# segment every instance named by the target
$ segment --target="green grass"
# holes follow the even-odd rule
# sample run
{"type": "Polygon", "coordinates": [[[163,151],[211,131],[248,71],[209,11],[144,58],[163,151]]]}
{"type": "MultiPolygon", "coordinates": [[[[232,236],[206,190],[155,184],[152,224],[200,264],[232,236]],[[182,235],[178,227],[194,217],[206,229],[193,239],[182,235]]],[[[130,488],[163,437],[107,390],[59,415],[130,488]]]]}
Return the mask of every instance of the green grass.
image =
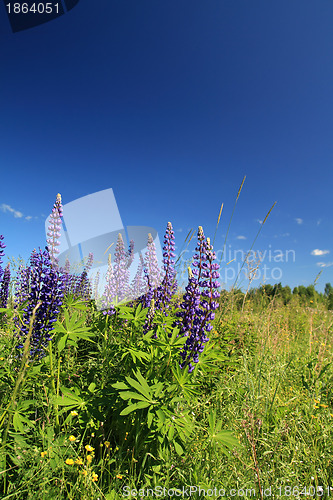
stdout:
{"type": "MultiPolygon", "coordinates": [[[[40,363],[29,364],[23,374],[13,355],[13,326],[11,318],[3,319],[0,340],[2,354],[0,361],[1,415],[5,412],[1,429],[1,499],[99,499],[123,498],[123,492],[161,486],[170,489],[194,486],[225,491],[225,498],[239,498],[246,493],[233,494],[233,490],[249,490],[246,495],[260,497],[259,487],[273,498],[314,498],[318,487],[325,489],[322,498],[328,498],[327,489],[333,484],[333,403],[332,332],[333,314],[322,306],[305,307],[293,302],[285,306],[275,301],[262,307],[247,299],[243,310],[236,308],[230,294],[224,298],[215,320],[210,343],[195,372],[180,382],[175,375],[175,359],[177,348],[165,336],[164,345],[151,345],[152,339],[142,339],[142,318],[130,316],[126,308],[108,324],[91,305],[67,303],[67,320],[63,311],[58,323],[64,326],[54,339],[52,364],[49,356],[40,363]],[[126,399],[112,386],[117,382],[124,383],[138,368],[153,395],[152,383],[160,383],[164,399],[159,400],[155,392],[156,408],[163,408],[164,416],[153,412],[151,429],[147,423],[147,408],[137,409],[123,416],[120,411],[137,400],[126,399]],[[12,398],[20,373],[23,379],[16,396],[12,398]],[[83,321],[81,333],[77,330],[80,317],[83,321]],[[91,446],[95,449],[90,454],[84,446],[91,446]],[[169,423],[162,428],[160,417],[169,423]],[[72,336],[64,338],[71,330],[72,336]]],[[[199,498],[199,494],[192,492],[192,498],[199,498]]]]}

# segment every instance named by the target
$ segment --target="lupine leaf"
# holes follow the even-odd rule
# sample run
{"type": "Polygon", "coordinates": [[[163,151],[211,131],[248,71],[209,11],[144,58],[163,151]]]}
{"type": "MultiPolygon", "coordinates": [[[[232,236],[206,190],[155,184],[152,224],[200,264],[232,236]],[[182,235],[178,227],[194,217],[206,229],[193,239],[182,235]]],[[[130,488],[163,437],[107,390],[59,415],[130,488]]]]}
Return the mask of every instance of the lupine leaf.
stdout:
{"type": "Polygon", "coordinates": [[[151,403],[147,402],[142,401],[142,402],[135,403],[130,405],[123,410],[123,411],[119,414],[123,416],[128,414],[138,409],[145,408],[149,406],[150,404],[151,403]]]}
{"type": "Polygon", "coordinates": [[[131,399],[135,399],[143,401],[148,401],[149,404],[151,404],[151,401],[144,396],[140,394],[134,392],[126,391],[122,391],[124,392],[120,392],[119,395],[122,399],[127,400],[131,399]]]}

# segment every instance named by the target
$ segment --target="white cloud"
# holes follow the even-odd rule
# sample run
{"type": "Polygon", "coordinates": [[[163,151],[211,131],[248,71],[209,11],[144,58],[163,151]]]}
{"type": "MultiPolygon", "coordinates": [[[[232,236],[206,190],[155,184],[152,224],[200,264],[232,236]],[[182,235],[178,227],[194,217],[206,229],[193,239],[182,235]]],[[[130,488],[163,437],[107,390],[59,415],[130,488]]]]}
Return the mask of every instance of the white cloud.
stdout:
{"type": "Polygon", "coordinates": [[[178,228],[180,229],[176,229],[176,232],[183,232],[183,228],[178,228]]]}
{"type": "Polygon", "coordinates": [[[323,263],[325,262],[319,262],[318,261],[317,266],[322,267],[329,267],[333,266],[333,262],[323,263]]]}
{"type": "Polygon", "coordinates": [[[311,253],[311,255],[318,256],[320,256],[325,255],[331,253],[329,252],[331,251],[327,250],[314,249],[311,253]]]}
{"type": "Polygon", "coordinates": [[[32,216],[26,216],[25,219],[27,220],[31,220],[32,218],[32,216]]]}
{"type": "Polygon", "coordinates": [[[303,223],[303,219],[299,218],[295,218],[296,223],[300,225],[303,223]]]}
{"type": "Polygon", "coordinates": [[[319,219],[317,222],[317,225],[321,225],[320,224],[322,220],[323,219],[319,219]]]}
{"type": "Polygon", "coordinates": [[[260,224],[264,223],[263,222],[263,220],[257,219],[255,220],[260,224]]]}
{"type": "Polygon", "coordinates": [[[23,217],[23,214],[21,212],[14,209],[9,205],[3,203],[0,205],[0,209],[4,212],[6,213],[7,211],[13,213],[13,214],[15,218],[19,218],[23,217]]]}
{"type": "Polygon", "coordinates": [[[236,239],[240,240],[244,240],[247,238],[245,236],[241,235],[240,235],[236,237],[236,239]]]}

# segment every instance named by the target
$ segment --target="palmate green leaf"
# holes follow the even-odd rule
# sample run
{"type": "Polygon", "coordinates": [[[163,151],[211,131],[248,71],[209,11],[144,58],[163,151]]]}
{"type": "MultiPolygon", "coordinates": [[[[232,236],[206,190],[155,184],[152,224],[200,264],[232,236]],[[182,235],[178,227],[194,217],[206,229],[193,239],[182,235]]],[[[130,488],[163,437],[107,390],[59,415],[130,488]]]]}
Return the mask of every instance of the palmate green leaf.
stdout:
{"type": "Polygon", "coordinates": [[[60,321],[59,317],[55,325],[54,329],[56,333],[68,335],[67,340],[74,341],[79,339],[86,340],[93,342],[90,338],[95,335],[92,331],[90,327],[83,326],[86,320],[85,316],[84,318],[78,319],[78,313],[75,311],[71,318],[69,318],[69,313],[67,309],[64,312],[64,324],[60,321]]]}
{"type": "Polygon", "coordinates": [[[150,406],[150,404],[149,402],[141,401],[140,402],[132,404],[126,407],[120,414],[122,416],[127,415],[130,413],[139,409],[146,408],[150,406]]]}
{"type": "Polygon", "coordinates": [[[127,385],[123,382],[122,382],[119,381],[114,384],[112,384],[112,387],[116,389],[127,390],[129,388],[128,385],[127,385]]]}
{"type": "Polygon", "coordinates": [[[133,321],[135,326],[137,326],[144,321],[147,315],[148,309],[148,308],[141,309],[143,305],[139,304],[135,311],[130,307],[122,305],[119,308],[119,317],[131,321],[133,321]]]}
{"type": "Polygon", "coordinates": [[[132,348],[127,348],[125,353],[122,355],[121,359],[123,359],[130,354],[132,357],[133,362],[135,363],[138,358],[141,362],[143,359],[147,360],[149,359],[149,355],[145,352],[132,348]]]}
{"type": "MultiPolygon", "coordinates": [[[[153,413],[150,411],[148,411],[147,418],[147,422],[148,428],[151,428],[152,423],[153,419],[153,413]]],[[[152,408],[151,406],[150,409],[152,408]]]]}
{"type": "Polygon", "coordinates": [[[240,444],[236,437],[233,435],[232,431],[224,430],[225,431],[220,431],[212,436],[212,440],[213,439],[223,446],[232,449],[236,447],[240,447],[240,444]]]}
{"type": "Polygon", "coordinates": [[[69,335],[68,332],[67,334],[63,335],[58,342],[57,345],[58,352],[61,353],[66,346],[69,335]]]}
{"type": "Polygon", "coordinates": [[[142,375],[139,369],[133,374],[136,376],[137,380],[134,379],[130,377],[125,377],[126,381],[140,393],[144,395],[148,401],[153,399],[151,391],[149,386],[146,380],[142,375]]]}
{"type": "Polygon", "coordinates": [[[19,411],[15,411],[13,417],[13,425],[16,432],[20,432],[23,433],[25,432],[25,428],[24,424],[26,424],[30,428],[35,426],[35,422],[30,420],[22,415],[19,411]]]}
{"type": "Polygon", "coordinates": [[[120,392],[119,395],[122,399],[127,400],[131,399],[135,399],[148,402],[150,405],[151,403],[151,401],[144,396],[140,394],[134,392],[128,391],[122,391],[124,392],[120,392]]]}
{"type": "Polygon", "coordinates": [[[86,402],[77,394],[72,392],[65,388],[61,388],[62,396],[55,396],[52,400],[53,404],[60,406],[67,406],[84,408],[86,406],[86,402]]]}

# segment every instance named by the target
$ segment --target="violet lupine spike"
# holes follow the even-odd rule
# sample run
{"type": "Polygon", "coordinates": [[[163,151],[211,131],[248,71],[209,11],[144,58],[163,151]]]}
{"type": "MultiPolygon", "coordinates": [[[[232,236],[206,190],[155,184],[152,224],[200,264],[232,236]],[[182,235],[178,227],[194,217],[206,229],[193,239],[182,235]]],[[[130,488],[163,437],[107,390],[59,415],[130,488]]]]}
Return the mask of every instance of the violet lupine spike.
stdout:
{"type": "Polygon", "coordinates": [[[57,320],[57,315],[62,304],[64,285],[63,278],[57,270],[53,267],[47,247],[45,247],[45,251],[33,252],[30,258],[31,267],[30,278],[30,290],[28,296],[28,303],[24,310],[23,319],[23,326],[16,317],[15,322],[18,329],[18,335],[20,343],[17,347],[22,348],[29,329],[31,315],[33,310],[39,301],[41,301],[41,305],[37,310],[31,338],[30,351],[31,358],[40,358],[44,356],[48,343],[51,339],[51,332],[53,329],[53,325],[57,320]]]}
{"type": "Polygon", "coordinates": [[[160,285],[161,275],[162,274],[158,264],[156,253],[156,249],[154,241],[152,236],[149,232],[148,237],[147,250],[145,256],[145,265],[148,273],[149,279],[149,286],[155,289],[160,285]]]}
{"type": "Polygon", "coordinates": [[[220,285],[218,281],[214,281],[219,277],[218,269],[220,264],[212,262],[217,259],[209,238],[205,239],[201,225],[198,231],[198,243],[196,247],[196,252],[194,256],[193,271],[189,268],[189,275],[188,284],[180,306],[181,310],[176,313],[176,316],[181,319],[175,321],[174,326],[180,326],[180,333],[188,338],[181,352],[182,361],[180,365],[181,368],[188,367],[189,373],[193,371],[194,367],[192,363],[197,363],[199,359],[199,354],[203,352],[205,343],[209,341],[207,334],[213,329],[210,323],[215,317],[215,311],[218,307],[218,303],[213,299],[217,299],[220,295],[217,289],[220,285]]]}
{"type": "Polygon", "coordinates": [[[18,277],[15,288],[16,289],[15,293],[15,297],[14,301],[15,305],[14,307],[18,307],[21,304],[28,299],[29,294],[30,290],[30,277],[31,269],[29,266],[25,267],[20,264],[18,272],[18,277]]]}
{"type": "Polygon", "coordinates": [[[59,251],[57,247],[60,245],[60,240],[59,242],[61,226],[62,223],[61,218],[63,214],[61,195],[58,193],[52,212],[50,216],[50,223],[48,229],[47,236],[49,237],[47,240],[48,248],[50,255],[51,261],[55,268],[58,269],[58,260],[57,255],[59,251]]]}
{"type": "Polygon", "coordinates": [[[77,279],[77,284],[75,288],[74,295],[82,298],[87,301],[90,297],[91,293],[91,286],[88,277],[88,272],[90,271],[93,261],[93,253],[89,253],[88,259],[86,264],[82,273],[77,279]]]}
{"type": "Polygon", "coordinates": [[[5,246],[3,242],[4,236],[2,235],[0,235],[0,281],[2,277],[4,272],[1,265],[3,263],[2,259],[4,256],[4,248],[6,248],[6,244],[5,246]]]}
{"type": "Polygon", "coordinates": [[[66,296],[70,293],[72,276],[70,273],[70,263],[68,257],[66,257],[65,265],[63,269],[62,267],[60,271],[61,272],[63,276],[64,290],[64,295],[66,296]]]}
{"type": "Polygon", "coordinates": [[[125,247],[121,233],[119,233],[117,243],[115,250],[114,280],[115,281],[114,300],[118,303],[124,300],[128,297],[129,293],[129,270],[127,265],[128,261],[128,256],[125,251],[125,247]]]}
{"type": "MultiPolygon", "coordinates": [[[[174,267],[175,248],[174,241],[174,233],[171,222],[168,222],[164,240],[163,253],[164,273],[164,277],[160,285],[155,288],[151,285],[150,278],[148,271],[145,268],[145,276],[147,280],[147,291],[145,295],[139,299],[144,307],[149,307],[153,298],[154,300],[154,311],[159,310],[163,311],[166,317],[168,316],[167,309],[169,308],[172,296],[177,288],[176,273],[174,267]]],[[[152,319],[151,317],[152,313],[150,313],[150,319],[147,318],[144,327],[144,332],[148,331],[152,324],[152,319]]],[[[151,237],[150,243],[151,245],[152,238],[151,237]]],[[[155,259],[156,257],[156,251],[155,253],[155,259]]]]}
{"type": "Polygon", "coordinates": [[[127,262],[126,266],[128,269],[131,265],[134,259],[134,240],[132,240],[130,241],[129,250],[127,254],[127,262]]]}
{"type": "MultiPolygon", "coordinates": [[[[174,233],[171,222],[168,222],[166,231],[164,239],[163,254],[163,259],[165,275],[161,284],[156,291],[155,295],[156,307],[157,309],[164,310],[168,309],[171,301],[171,299],[177,288],[176,272],[174,268],[175,261],[174,260],[175,256],[175,252],[174,233]]],[[[165,313],[166,317],[169,314],[165,313]]]]}
{"type": "Polygon", "coordinates": [[[142,255],[140,253],[140,261],[137,270],[130,287],[130,292],[131,298],[134,298],[134,301],[137,297],[141,297],[144,293],[145,289],[143,281],[143,277],[142,275],[144,267],[144,263],[142,255]]]}
{"type": "Polygon", "coordinates": [[[106,285],[102,297],[102,304],[103,314],[106,315],[106,314],[111,315],[115,313],[115,309],[112,303],[114,297],[115,291],[115,283],[112,263],[111,260],[111,254],[108,254],[108,269],[106,277],[106,285]]]}
{"type": "Polygon", "coordinates": [[[95,302],[97,302],[98,298],[98,288],[100,277],[100,270],[98,270],[95,277],[93,293],[95,302]]]}
{"type": "Polygon", "coordinates": [[[7,308],[8,297],[10,280],[11,275],[10,270],[10,264],[8,263],[5,269],[3,279],[1,283],[0,298],[0,307],[3,308],[7,308]]]}

